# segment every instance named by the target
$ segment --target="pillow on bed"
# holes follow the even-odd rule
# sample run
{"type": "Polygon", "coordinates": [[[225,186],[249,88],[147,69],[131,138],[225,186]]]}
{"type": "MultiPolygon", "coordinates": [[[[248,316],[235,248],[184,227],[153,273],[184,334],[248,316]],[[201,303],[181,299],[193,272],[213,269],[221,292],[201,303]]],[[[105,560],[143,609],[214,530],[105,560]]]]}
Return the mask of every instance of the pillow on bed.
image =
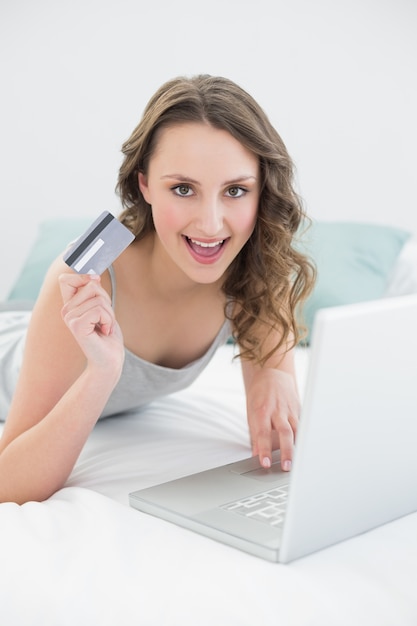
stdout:
{"type": "MultiPolygon", "coordinates": [[[[386,226],[348,222],[330,222],[318,221],[303,235],[301,245],[304,251],[314,259],[318,270],[318,279],[313,293],[306,304],[304,312],[304,320],[310,333],[315,313],[319,308],[376,298],[383,296],[388,279],[403,246],[410,235],[405,231],[386,226]]],[[[8,300],[32,302],[36,300],[46,272],[53,259],[63,252],[68,243],[80,236],[93,220],[91,216],[87,218],[60,218],[44,220],[40,225],[38,234],[19,276],[8,296],[8,300]]]]}
{"type": "Polygon", "coordinates": [[[388,282],[385,294],[388,297],[395,297],[400,295],[417,294],[417,236],[415,235],[407,241],[403,247],[396,262],[388,282]]]}
{"type": "Polygon", "coordinates": [[[8,296],[8,300],[30,301],[34,302],[37,297],[45,275],[50,264],[59,254],[63,252],[70,242],[78,238],[90,224],[93,218],[58,218],[45,220],[40,224],[38,234],[20,273],[8,296]]]}
{"type": "Polygon", "coordinates": [[[302,235],[300,248],[314,260],[317,270],[317,281],[313,292],[304,307],[303,320],[309,332],[305,342],[308,343],[315,315],[318,309],[380,298],[384,296],[391,274],[402,249],[411,234],[404,230],[388,226],[376,224],[348,222],[333,222],[319,221],[313,223],[311,227],[302,235]]]}

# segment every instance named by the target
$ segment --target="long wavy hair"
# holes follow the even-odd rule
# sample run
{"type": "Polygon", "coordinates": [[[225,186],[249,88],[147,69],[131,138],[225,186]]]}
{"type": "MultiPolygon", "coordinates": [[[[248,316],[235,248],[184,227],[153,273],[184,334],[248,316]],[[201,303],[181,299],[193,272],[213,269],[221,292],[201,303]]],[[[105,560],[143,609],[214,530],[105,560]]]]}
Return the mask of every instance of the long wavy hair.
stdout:
{"type": "Polygon", "coordinates": [[[312,289],[315,276],[314,264],[295,245],[297,237],[308,221],[301,202],[293,187],[294,169],[292,161],[282,140],[262,109],[248,93],[229,79],[207,75],[199,75],[192,77],[178,77],[163,84],[150,100],[144,111],[142,119],[122,148],[124,159],[120,168],[116,190],[121,199],[123,210],[119,218],[140,240],[154,230],[151,207],[144,199],[138,186],[138,172],[146,173],[162,129],[186,122],[202,122],[228,132],[259,159],[261,180],[257,219],[253,234],[226,271],[223,287],[227,300],[237,306],[225,306],[225,314],[231,321],[240,356],[263,364],[278,349],[288,350],[302,339],[304,332],[300,319],[300,307],[312,289]],[[279,330],[280,342],[265,354],[262,345],[272,330],[279,330]],[[259,323],[263,326],[264,332],[259,333],[259,323]]]}

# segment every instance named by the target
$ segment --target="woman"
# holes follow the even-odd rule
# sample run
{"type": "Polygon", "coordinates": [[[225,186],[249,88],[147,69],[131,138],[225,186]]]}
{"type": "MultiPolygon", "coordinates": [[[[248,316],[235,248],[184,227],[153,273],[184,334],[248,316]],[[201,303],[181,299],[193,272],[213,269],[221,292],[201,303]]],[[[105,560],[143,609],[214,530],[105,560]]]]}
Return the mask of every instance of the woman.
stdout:
{"type": "Polygon", "coordinates": [[[135,234],[135,240],[102,276],[73,274],[59,257],[50,267],[29,322],[21,368],[0,444],[0,501],[44,500],[64,485],[97,419],[135,407],[190,384],[205,366],[217,347],[233,334],[241,356],[247,403],[247,414],[253,449],[266,469],[271,465],[271,449],[280,446],[282,469],[290,470],[300,407],[295,377],[292,349],[299,339],[295,311],[311,290],[314,272],[308,260],[293,247],[293,239],[305,216],[292,186],[292,164],[284,144],[257,103],[242,89],[227,79],[207,76],[169,80],[150,100],[139,124],[123,147],[124,156],[117,187],[124,209],[119,218],[135,234]]]}

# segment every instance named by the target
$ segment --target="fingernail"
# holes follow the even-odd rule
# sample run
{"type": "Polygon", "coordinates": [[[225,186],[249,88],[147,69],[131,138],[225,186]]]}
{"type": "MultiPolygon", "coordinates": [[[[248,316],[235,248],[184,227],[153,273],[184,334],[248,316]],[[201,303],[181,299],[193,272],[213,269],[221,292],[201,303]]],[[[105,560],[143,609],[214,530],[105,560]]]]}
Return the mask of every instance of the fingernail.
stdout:
{"type": "Polygon", "coordinates": [[[264,457],[262,460],[262,466],[265,468],[270,468],[271,466],[271,461],[268,457],[264,457]]]}
{"type": "Polygon", "coordinates": [[[286,471],[290,471],[292,466],[292,464],[290,460],[285,460],[283,464],[283,470],[286,471]]]}

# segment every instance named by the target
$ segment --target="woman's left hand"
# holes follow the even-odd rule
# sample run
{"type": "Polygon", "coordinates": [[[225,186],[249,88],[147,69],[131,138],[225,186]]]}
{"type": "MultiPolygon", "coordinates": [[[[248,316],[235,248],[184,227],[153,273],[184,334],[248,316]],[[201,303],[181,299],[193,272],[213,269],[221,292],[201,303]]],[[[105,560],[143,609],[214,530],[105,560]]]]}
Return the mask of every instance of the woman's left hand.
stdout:
{"type": "Polygon", "coordinates": [[[291,467],[295,440],[300,412],[301,408],[295,378],[291,373],[282,370],[269,367],[262,367],[252,371],[250,377],[245,377],[248,421],[252,445],[253,455],[259,455],[261,465],[266,468],[271,466],[271,454],[273,449],[280,448],[281,454],[281,466],[284,471],[289,471],[291,467]]]}

